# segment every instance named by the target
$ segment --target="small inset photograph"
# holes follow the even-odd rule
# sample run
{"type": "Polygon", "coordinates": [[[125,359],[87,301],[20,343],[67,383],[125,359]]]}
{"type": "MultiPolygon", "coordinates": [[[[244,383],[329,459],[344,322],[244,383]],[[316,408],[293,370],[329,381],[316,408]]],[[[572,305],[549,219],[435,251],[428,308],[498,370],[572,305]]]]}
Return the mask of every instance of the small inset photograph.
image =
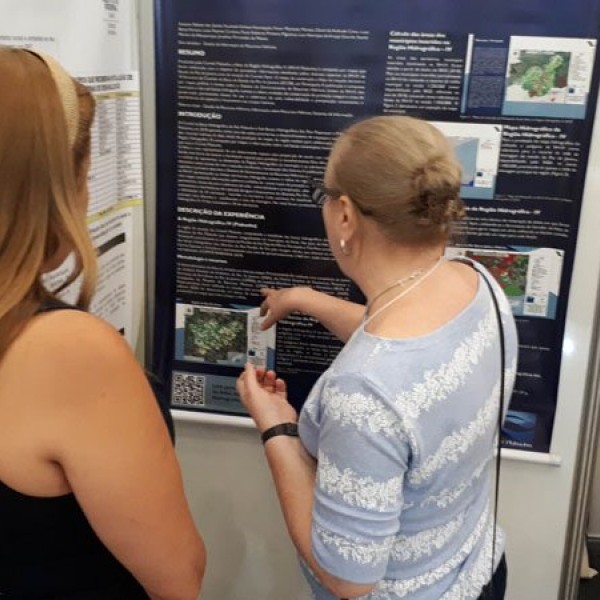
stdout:
{"type": "Polygon", "coordinates": [[[260,327],[263,319],[260,315],[260,307],[237,305],[219,307],[191,304],[176,303],[175,314],[175,341],[174,356],[177,361],[243,368],[247,361],[261,368],[274,368],[276,327],[274,326],[265,331],[260,327]]]}
{"type": "Polygon", "coordinates": [[[507,99],[515,96],[519,99],[525,101],[529,100],[534,101],[542,100],[551,101],[550,91],[556,95],[565,92],[568,85],[568,75],[571,58],[571,54],[567,52],[519,51],[518,59],[510,64],[508,80],[509,88],[507,92],[507,99]]]}
{"type": "Polygon", "coordinates": [[[248,317],[246,311],[240,311],[188,306],[184,316],[184,356],[185,360],[221,365],[242,366],[246,363],[248,334],[248,317]]]}
{"type": "Polygon", "coordinates": [[[527,412],[508,410],[502,430],[504,446],[510,448],[529,450],[533,448],[536,434],[537,418],[535,414],[527,412]]]}
{"type": "Polygon", "coordinates": [[[509,302],[514,316],[554,319],[556,315],[564,255],[562,250],[550,248],[514,247],[509,250],[474,249],[450,247],[446,252],[446,258],[466,257],[478,262],[486,268],[502,288],[509,302]]]}
{"type": "Polygon", "coordinates": [[[500,285],[508,298],[520,298],[525,295],[527,288],[527,279],[529,264],[529,255],[504,252],[490,252],[482,253],[475,251],[467,251],[466,255],[486,267],[500,285]]]}
{"type": "Polygon", "coordinates": [[[509,58],[507,67],[505,95],[502,111],[503,115],[581,119],[585,118],[588,96],[590,88],[597,42],[591,39],[512,36],[510,41],[509,58]]]}
{"type": "Polygon", "coordinates": [[[500,153],[502,126],[496,125],[472,123],[432,122],[431,124],[440,130],[452,145],[456,156],[462,168],[461,191],[461,197],[467,199],[477,199],[490,200],[494,198],[500,153]]]}

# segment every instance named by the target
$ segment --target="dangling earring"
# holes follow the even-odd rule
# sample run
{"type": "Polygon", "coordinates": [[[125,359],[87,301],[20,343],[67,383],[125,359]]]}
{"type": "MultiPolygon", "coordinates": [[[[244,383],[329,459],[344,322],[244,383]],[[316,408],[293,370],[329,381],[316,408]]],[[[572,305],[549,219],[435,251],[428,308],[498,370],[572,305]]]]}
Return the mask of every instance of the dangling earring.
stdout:
{"type": "Polygon", "coordinates": [[[350,256],[351,252],[349,247],[347,245],[346,240],[342,239],[340,241],[340,248],[342,255],[346,256],[350,256]]]}

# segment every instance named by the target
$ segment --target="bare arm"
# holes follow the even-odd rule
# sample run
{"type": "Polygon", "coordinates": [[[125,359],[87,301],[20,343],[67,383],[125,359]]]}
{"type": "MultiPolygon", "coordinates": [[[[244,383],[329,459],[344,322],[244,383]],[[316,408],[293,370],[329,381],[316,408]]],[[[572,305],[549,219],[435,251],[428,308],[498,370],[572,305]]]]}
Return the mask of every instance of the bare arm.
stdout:
{"type": "Polygon", "coordinates": [[[39,327],[38,344],[45,349],[45,364],[40,369],[39,384],[45,388],[55,415],[48,424],[46,444],[48,460],[60,465],[72,490],[95,532],[111,552],[136,578],[154,600],[196,600],[205,568],[205,552],[202,540],[195,527],[185,498],[180,470],[165,425],[144,374],[123,339],[108,326],[87,314],[63,311],[47,317],[39,327]]]}
{"type": "MultiPolygon", "coordinates": [[[[277,436],[267,441],[265,451],[289,534],[298,552],[313,573],[326,588],[338,598],[352,598],[364,595],[372,590],[376,584],[358,584],[340,579],[321,568],[313,556],[312,547],[312,516],[316,469],[316,463],[306,452],[299,439],[286,436],[277,436]]],[[[287,403],[285,385],[280,379],[275,384],[268,381],[269,373],[262,383],[263,372],[255,370],[253,366],[249,365],[238,381],[238,392],[261,432],[274,425],[284,422],[295,422],[297,418],[295,410],[287,403]]]]}
{"type": "Polygon", "coordinates": [[[279,320],[294,312],[300,312],[311,316],[317,320],[340,340],[346,342],[358,326],[364,314],[365,309],[363,305],[340,299],[307,287],[295,287],[276,290],[271,288],[263,288],[261,292],[265,298],[262,305],[262,312],[266,317],[263,323],[263,328],[267,329],[279,320]]]}

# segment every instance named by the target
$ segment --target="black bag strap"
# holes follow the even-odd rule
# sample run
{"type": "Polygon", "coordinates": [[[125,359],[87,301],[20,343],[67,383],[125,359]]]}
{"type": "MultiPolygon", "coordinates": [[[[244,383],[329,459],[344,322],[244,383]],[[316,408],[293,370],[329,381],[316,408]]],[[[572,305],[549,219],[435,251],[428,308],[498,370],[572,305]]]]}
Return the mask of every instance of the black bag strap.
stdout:
{"type": "Polygon", "coordinates": [[[495,495],[492,548],[491,573],[490,580],[483,590],[482,598],[494,600],[494,593],[492,581],[494,573],[496,543],[497,533],[497,521],[500,479],[501,459],[501,437],[505,399],[505,338],[500,309],[497,297],[492,285],[487,276],[476,268],[471,261],[458,258],[453,260],[470,266],[476,270],[487,286],[493,303],[496,316],[500,347],[500,363],[501,367],[500,376],[500,383],[499,406],[497,425],[497,436],[495,486],[495,495]]]}
{"type": "Polygon", "coordinates": [[[497,525],[497,518],[499,494],[501,459],[501,435],[504,411],[505,379],[505,341],[504,332],[498,300],[491,284],[487,277],[482,274],[482,278],[488,287],[494,306],[497,319],[500,347],[500,361],[501,365],[500,378],[500,397],[497,428],[497,445],[496,466],[495,489],[494,521],[492,555],[492,578],[494,571],[497,525]]]}

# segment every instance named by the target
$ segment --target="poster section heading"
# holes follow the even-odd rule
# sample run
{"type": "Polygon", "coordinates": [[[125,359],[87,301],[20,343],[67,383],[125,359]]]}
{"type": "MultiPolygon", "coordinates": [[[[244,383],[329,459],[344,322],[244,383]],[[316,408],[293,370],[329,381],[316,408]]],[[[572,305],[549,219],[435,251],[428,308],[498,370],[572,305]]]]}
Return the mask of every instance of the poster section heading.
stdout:
{"type": "MultiPolygon", "coordinates": [[[[334,264],[322,226],[320,209],[312,204],[307,185],[309,178],[322,179],[329,151],[340,131],[356,120],[373,115],[409,115],[427,119],[448,138],[463,169],[461,191],[469,213],[448,256],[467,255],[485,264],[507,292],[517,321],[521,344],[516,387],[503,437],[505,447],[548,452],[554,420],[564,324],[597,89],[597,31],[569,22],[564,37],[555,33],[561,26],[540,13],[538,30],[531,35],[512,35],[524,28],[508,21],[496,24],[497,34],[414,31],[406,27],[406,7],[379,17],[390,29],[332,26],[335,14],[322,26],[298,25],[298,16],[288,25],[233,23],[228,1],[220,8],[184,7],[181,1],[162,5],[159,82],[159,117],[163,124],[159,149],[165,167],[158,175],[163,215],[172,215],[173,230],[163,229],[159,239],[158,275],[173,273],[172,296],[161,305],[175,327],[156,331],[169,339],[170,358],[154,357],[179,375],[173,382],[173,404],[190,408],[244,413],[233,388],[241,367],[226,357],[251,358],[249,333],[262,300],[260,288],[305,285],[352,300],[361,297],[334,264]],[[217,361],[200,361],[186,350],[212,336],[220,345],[217,361]],[[182,376],[203,378],[202,393],[185,393],[185,402],[179,401],[182,376]],[[179,318],[182,310],[203,316],[202,324],[187,329],[179,318]],[[206,390],[214,379],[220,401],[213,400],[206,390]],[[225,311],[218,324],[211,319],[211,307],[225,311]],[[167,151],[177,155],[177,162],[167,160],[167,151]],[[164,250],[174,243],[175,256],[164,250]],[[581,37],[572,36],[579,26],[581,37]]],[[[277,373],[288,380],[292,402],[299,408],[312,384],[340,349],[340,345],[308,316],[292,315],[279,323],[267,352],[277,373]]],[[[339,6],[339,23],[348,22],[343,2],[339,6]]],[[[317,14],[306,16],[306,22],[319,23],[317,14]]]]}

